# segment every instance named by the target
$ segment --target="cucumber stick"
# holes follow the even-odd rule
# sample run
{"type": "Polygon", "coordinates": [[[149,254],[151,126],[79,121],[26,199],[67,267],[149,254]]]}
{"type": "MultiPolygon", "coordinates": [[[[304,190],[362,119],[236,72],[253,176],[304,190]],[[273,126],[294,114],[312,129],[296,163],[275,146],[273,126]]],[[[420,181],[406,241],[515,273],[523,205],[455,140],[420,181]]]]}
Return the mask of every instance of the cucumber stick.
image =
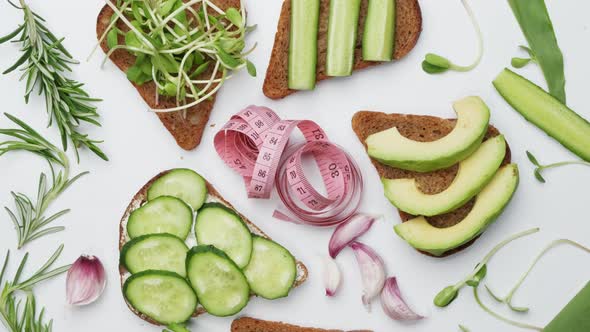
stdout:
{"type": "Polygon", "coordinates": [[[320,4],[320,0],[291,0],[291,15],[290,38],[289,56],[288,73],[288,85],[290,89],[301,90],[310,90],[315,87],[316,79],[317,51],[317,42],[318,28],[320,4]]]}
{"type": "Polygon", "coordinates": [[[392,61],[395,39],[395,21],[396,15],[395,6],[396,8],[395,0],[369,0],[367,14],[363,34],[362,53],[364,61],[392,61]]]}
{"type": "Polygon", "coordinates": [[[353,67],[360,7],[361,0],[330,0],[327,53],[326,64],[326,74],[329,76],[348,76],[352,74],[353,67]]]}
{"type": "Polygon", "coordinates": [[[162,325],[167,325],[177,323],[182,323],[188,320],[195,311],[198,303],[196,294],[184,278],[177,274],[172,272],[147,270],[130,276],[125,282],[123,288],[123,293],[126,299],[134,308],[162,325]]]}
{"type": "Polygon", "coordinates": [[[530,81],[508,69],[504,69],[496,78],[493,82],[494,86],[500,94],[511,106],[528,120],[554,138],[571,151],[586,161],[590,161],[590,123],[570,109],[548,93],[530,81]]]}

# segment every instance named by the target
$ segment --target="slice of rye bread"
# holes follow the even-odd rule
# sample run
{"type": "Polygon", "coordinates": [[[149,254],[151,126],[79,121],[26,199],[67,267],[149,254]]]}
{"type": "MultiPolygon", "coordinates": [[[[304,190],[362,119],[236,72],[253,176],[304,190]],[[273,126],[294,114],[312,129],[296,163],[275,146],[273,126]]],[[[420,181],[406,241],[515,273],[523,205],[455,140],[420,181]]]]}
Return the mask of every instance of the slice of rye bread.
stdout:
{"type": "MultiPolygon", "coordinates": [[[[451,132],[455,125],[457,119],[446,119],[430,116],[394,114],[387,114],[379,112],[360,111],[353,116],[352,127],[357,136],[367,149],[365,140],[370,135],[396,126],[402,135],[413,140],[426,142],[437,140],[451,132]]],[[[438,193],[446,189],[451,183],[457,173],[458,164],[445,169],[424,173],[415,172],[387,166],[374,159],[370,159],[381,177],[392,179],[403,178],[415,178],[420,190],[428,194],[438,193]]],[[[453,226],[463,220],[472,208],[475,201],[475,197],[460,208],[445,214],[426,218],[431,225],[441,228],[453,226]]],[[[455,249],[449,251],[438,257],[444,257],[460,251],[475,242],[476,238],[455,249]]],[[[490,124],[484,140],[499,135],[499,131],[490,124]]],[[[400,210],[399,213],[402,223],[416,217],[400,210]]],[[[507,144],[506,153],[502,166],[510,163],[511,159],[510,149],[507,144]]],[[[427,255],[433,255],[420,251],[427,255]]]]}
{"type": "MultiPolygon", "coordinates": [[[[284,0],[279,20],[273,48],[269,62],[263,87],[264,94],[270,99],[281,99],[297,91],[288,88],[288,73],[290,30],[290,14],[291,0],[284,0]]],[[[394,53],[393,58],[397,60],[408,54],[415,46],[422,30],[422,15],[418,0],[396,0],[396,19],[394,53]]],[[[320,0],[320,14],[319,19],[317,73],[316,78],[317,82],[330,78],[325,72],[327,45],[327,37],[329,10],[329,0],[320,0]]],[[[362,37],[367,10],[368,0],[361,0],[357,41],[355,51],[353,70],[358,70],[368,67],[382,64],[382,62],[362,61],[362,37]]]]}
{"type": "MultiPolygon", "coordinates": [[[[247,317],[241,317],[233,321],[231,327],[231,332],[345,332],[345,330],[325,329],[304,327],[278,322],[268,321],[247,317]]],[[[355,330],[350,332],[373,332],[369,330],[355,330]]]]}
{"type": "MultiPolygon", "coordinates": [[[[129,217],[132,212],[144,204],[147,200],[147,191],[154,181],[171,171],[167,170],[160,173],[148,181],[135,195],[126,209],[119,226],[119,252],[128,240],[126,234],[126,225],[129,217]]],[[[230,203],[226,201],[216,189],[207,181],[206,183],[208,195],[237,213],[247,225],[250,231],[254,234],[270,239],[262,230],[247,218],[236,210],[230,203]]],[[[294,287],[298,287],[307,279],[308,275],[307,267],[301,262],[297,260],[297,276],[295,280],[294,287]]],[[[155,325],[161,325],[149,317],[139,312],[125,299],[128,307],[135,315],[148,322],[155,325]]],[[[122,290],[125,281],[130,274],[123,265],[119,265],[120,282],[122,290]]],[[[192,316],[195,317],[205,313],[207,311],[200,305],[192,316]]]]}
{"type": "MultiPolygon", "coordinates": [[[[182,111],[163,113],[156,113],[160,120],[171,134],[182,149],[191,150],[198,146],[200,142],[211,112],[215,102],[216,92],[210,99],[206,100],[195,106],[188,108],[185,117],[182,111]]],[[[151,81],[141,85],[131,82],[138,91],[141,96],[151,109],[162,109],[176,107],[176,99],[172,97],[159,96],[156,103],[156,88],[154,82],[151,81]]],[[[123,49],[120,49],[113,52],[110,57],[111,61],[122,71],[124,72],[135,63],[135,56],[123,49]]],[[[101,10],[97,19],[96,32],[98,40],[103,35],[110,22],[110,20],[114,12],[107,4],[101,10]]],[[[214,0],[214,3],[224,11],[231,7],[240,8],[240,0],[214,0]]],[[[208,79],[212,73],[212,68],[198,77],[200,79],[208,79]]],[[[105,37],[100,46],[106,54],[109,50],[105,37]]],[[[119,30],[128,31],[127,26],[119,20],[118,24],[119,30]]],[[[119,35],[119,44],[124,44],[124,37],[119,35]]]]}

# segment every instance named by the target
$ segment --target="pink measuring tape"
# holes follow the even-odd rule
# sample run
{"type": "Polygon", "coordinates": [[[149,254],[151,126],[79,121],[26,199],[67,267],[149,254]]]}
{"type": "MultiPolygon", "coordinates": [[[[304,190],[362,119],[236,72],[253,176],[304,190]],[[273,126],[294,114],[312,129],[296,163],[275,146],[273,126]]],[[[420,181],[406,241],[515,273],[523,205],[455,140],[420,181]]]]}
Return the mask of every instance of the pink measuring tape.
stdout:
{"type": "Polygon", "coordinates": [[[332,226],[340,223],[352,216],[359,206],[363,184],[362,177],[354,160],[338,146],[328,141],[326,133],[314,122],[309,120],[281,120],[269,107],[249,106],[231,118],[215,136],[214,144],[218,153],[228,166],[235,170],[244,178],[249,198],[269,198],[275,183],[279,196],[288,212],[275,211],[273,216],[282,220],[307,223],[316,226],[332,226]],[[320,194],[308,180],[303,172],[302,159],[305,154],[312,154],[320,171],[327,195],[320,194]],[[290,134],[297,127],[304,135],[305,143],[288,147],[290,134]]]}

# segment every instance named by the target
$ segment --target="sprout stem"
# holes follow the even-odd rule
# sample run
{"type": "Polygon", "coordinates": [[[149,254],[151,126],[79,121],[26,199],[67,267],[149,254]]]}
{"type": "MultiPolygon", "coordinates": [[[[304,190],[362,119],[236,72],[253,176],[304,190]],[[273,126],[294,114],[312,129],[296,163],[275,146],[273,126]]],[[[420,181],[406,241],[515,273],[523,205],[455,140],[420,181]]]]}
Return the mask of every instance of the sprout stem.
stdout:
{"type": "Polygon", "coordinates": [[[473,293],[477,303],[483,310],[494,317],[511,325],[522,328],[540,331],[544,328],[520,322],[512,320],[501,315],[495,312],[483,304],[478,294],[477,287],[473,287],[473,293]]]}

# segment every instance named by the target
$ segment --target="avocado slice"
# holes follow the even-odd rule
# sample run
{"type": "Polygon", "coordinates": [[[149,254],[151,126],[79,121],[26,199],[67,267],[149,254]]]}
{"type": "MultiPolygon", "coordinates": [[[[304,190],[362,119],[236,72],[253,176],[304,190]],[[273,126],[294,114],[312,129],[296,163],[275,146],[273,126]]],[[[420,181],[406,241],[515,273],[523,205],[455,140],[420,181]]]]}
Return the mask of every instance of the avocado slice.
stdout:
{"type": "Polygon", "coordinates": [[[480,97],[470,96],[455,102],[453,106],[458,118],[455,126],[449,134],[436,141],[426,142],[415,141],[402,136],[396,127],[391,128],[371,135],[366,139],[368,154],[373,158],[387,165],[398,168],[420,172],[426,172],[449,167],[471,155],[480,145],[487,130],[490,114],[489,109],[480,97]]]}
{"type": "Polygon", "coordinates": [[[510,164],[499,169],[493,179],[481,192],[476,198],[476,202],[467,216],[460,222],[453,226],[445,228],[437,228],[429,224],[427,220],[421,216],[395,226],[394,229],[397,234],[416,249],[427,252],[435,256],[439,256],[450,250],[454,249],[471,240],[483,232],[501,213],[512,197],[518,185],[518,169],[516,164],[510,164]]]}
{"type": "Polygon", "coordinates": [[[456,209],[464,204],[480,192],[483,187],[494,177],[504,158],[506,151],[506,144],[503,136],[499,135],[484,142],[475,153],[459,163],[459,170],[449,187],[440,193],[430,195],[421,192],[417,185],[415,179],[382,179],[385,195],[394,206],[403,211],[415,215],[432,216],[442,214],[456,209]]]}

